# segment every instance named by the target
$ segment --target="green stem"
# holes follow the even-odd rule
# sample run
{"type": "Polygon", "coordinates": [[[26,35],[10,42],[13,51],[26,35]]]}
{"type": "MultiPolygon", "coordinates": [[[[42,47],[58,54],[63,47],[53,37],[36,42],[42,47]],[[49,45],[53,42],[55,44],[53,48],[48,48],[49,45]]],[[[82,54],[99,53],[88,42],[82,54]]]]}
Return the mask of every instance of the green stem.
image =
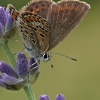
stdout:
{"type": "Polygon", "coordinates": [[[0,41],[0,43],[2,46],[6,54],[12,65],[15,70],[16,67],[16,61],[14,56],[11,50],[8,46],[8,42],[6,41],[0,41]]]}
{"type": "Polygon", "coordinates": [[[32,91],[30,84],[28,83],[25,87],[24,85],[24,89],[29,99],[30,100],[36,100],[35,96],[32,91]]]}

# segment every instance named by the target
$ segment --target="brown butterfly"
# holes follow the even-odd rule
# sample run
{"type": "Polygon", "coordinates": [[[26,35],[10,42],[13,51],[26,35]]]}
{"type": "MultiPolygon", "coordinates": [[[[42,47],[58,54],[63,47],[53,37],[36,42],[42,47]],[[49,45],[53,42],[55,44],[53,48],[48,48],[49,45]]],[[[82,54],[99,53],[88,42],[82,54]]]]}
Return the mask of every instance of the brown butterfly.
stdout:
{"type": "Polygon", "coordinates": [[[25,6],[18,12],[10,3],[7,7],[10,13],[16,21],[16,25],[22,39],[25,47],[30,55],[35,57],[38,61],[42,56],[45,61],[50,59],[48,52],[49,51],[60,43],[79,23],[85,16],[88,12],[90,8],[89,4],[86,3],[81,1],[75,0],[62,0],[56,3],[56,2],[49,0],[33,0],[25,6]]]}

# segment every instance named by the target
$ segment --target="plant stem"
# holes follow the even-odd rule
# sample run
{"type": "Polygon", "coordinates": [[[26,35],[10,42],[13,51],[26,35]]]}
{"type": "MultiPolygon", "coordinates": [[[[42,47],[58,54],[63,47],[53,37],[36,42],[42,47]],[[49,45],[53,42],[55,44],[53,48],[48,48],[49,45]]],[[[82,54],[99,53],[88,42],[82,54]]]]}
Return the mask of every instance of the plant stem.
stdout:
{"type": "Polygon", "coordinates": [[[29,99],[30,100],[36,100],[35,96],[33,92],[29,83],[25,86],[24,85],[24,89],[29,99]]]}
{"type": "Polygon", "coordinates": [[[0,41],[0,43],[2,46],[8,58],[12,65],[15,70],[16,67],[16,61],[14,56],[11,50],[8,45],[8,42],[6,41],[0,41]]]}

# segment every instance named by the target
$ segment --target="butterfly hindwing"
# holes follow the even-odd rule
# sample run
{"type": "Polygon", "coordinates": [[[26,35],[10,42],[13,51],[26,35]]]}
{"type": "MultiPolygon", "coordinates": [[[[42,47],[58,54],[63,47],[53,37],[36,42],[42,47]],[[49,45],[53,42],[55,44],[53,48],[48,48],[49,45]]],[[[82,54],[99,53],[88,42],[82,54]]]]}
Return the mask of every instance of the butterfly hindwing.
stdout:
{"type": "Polygon", "coordinates": [[[60,42],[75,28],[87,13],[89,10],[89,5],[84,2],[71,0],[62,0],[64,1],[60,1],[52,5],[52,9],[51,14],[49,17],[49,21],[51,26],[51,31],[50,38],[51,36],[50,42],[50,46],[48,51],[55,47],[60,42]]]}

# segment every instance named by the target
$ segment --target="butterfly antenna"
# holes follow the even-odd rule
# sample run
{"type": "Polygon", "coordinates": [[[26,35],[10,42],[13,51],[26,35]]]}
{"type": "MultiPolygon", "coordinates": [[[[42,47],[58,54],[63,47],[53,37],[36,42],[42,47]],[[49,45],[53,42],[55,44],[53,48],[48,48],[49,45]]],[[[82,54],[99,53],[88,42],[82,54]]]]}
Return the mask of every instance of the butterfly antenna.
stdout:
{"type": "Polygon", "coordinates": [[[26,48],[22,48],[21,50],[16,53],[12,54],[15,55],[20,52],[24,50],[26,48]]]}
{"type": "Polygon", "coordinates": [[[49,52],[52,54],[57,54],[68,58],[72,60],[77,61],[77,59],[73,58],[70,57],[59,53],[49,52]]]}
{"type": "MultiPolygon", "coordinates": [[[[10,39],[15,41],[16,42],[20,43],[24,45],[24,43],[13,38],[10,38],[10,39]]],[[[16,53],[13,54],[15,55],[20,52],[24,50],[25,48],[26,47],[23,48],[19,51],[16,53]]]]}
{"type": "Polygon", "coordinates": [[[24,44],[24,43],[20,41],[13,38],[10,38],[10,39],[15,41],[16,42],[23,44],[24,44]]]}

